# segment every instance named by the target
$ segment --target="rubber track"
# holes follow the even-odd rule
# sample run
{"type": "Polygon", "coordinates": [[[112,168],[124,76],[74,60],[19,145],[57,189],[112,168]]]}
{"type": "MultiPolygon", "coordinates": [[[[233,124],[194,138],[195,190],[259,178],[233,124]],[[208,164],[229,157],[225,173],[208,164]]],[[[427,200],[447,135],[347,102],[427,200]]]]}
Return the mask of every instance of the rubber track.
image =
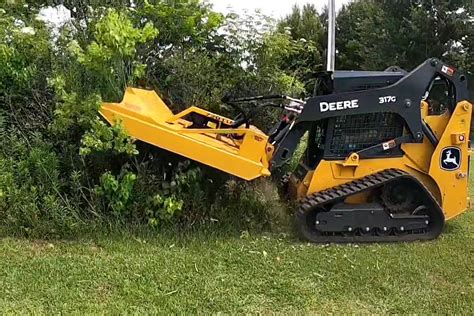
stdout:
{"type": "Polygon", "coordinates": [[[429,240],[438,237],[441,232],[444,225],[444,216],[440,206],[429,190],[419,181],[414,177],[404,171],[397,169],[388,169],[329,189],[328,189],[311,194],[302,199],[296,215],[297,224],[302,238],[318,243],[379,242],[397,242],[421,240],[429,240]],[[362,192],[380,187],[390,182],[407,178],[416,183],[422,190],[425,194],[425,203],[431,204],[429,208],[431,210],[429,231],[421,233],[417,232],[407,232],[397,235],[377,236],[379,235],[364,235],[360,236],[355,234],[345,235],[335,232],[334,235],[314,235],[309,236],[301,230],[301,225],[306,225],[306,214],[315,208],[322,207],[328,204],[334,204],[338,202],[342,202],[348,197],[362,192]]]}

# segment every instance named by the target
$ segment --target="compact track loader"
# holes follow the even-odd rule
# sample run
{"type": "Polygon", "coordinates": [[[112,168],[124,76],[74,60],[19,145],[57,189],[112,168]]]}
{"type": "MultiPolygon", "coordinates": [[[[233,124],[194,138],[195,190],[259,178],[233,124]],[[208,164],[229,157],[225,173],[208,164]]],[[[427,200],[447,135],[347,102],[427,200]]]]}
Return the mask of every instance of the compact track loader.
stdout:
{"type": "Polygon", "coordinates": [[[306,148],[298,167],[285,181],[289,198],[298,200],[299,207],[295,215],[298,231],[304,239],[314,242],[387,242],[435,239],[442,231],[445,222],[468,209],[469,141],[472,112],[472,105],[469,100],[466,75],[436,59],[430,59],[409,73],[393,68],[383,72],[336,72],[319,74],[314,96],[306,100],[299,100],[284,96],[262,96],[222,101],[241,110],[246,103],[251,105],[251,111],[243,111],[236,118],[231,119],[194,107],[174,115],[154,91],[128,88],[120,104],[104,104],[99,112],[111,125],[120,120],[131,136],[154,146],[160,147],[247,180],[270,175],[272,171],[289,161],[304,135],[308,135],[306,148]],[[266,134],[251,124],[252,115],[257,115],[258,105],[280,107],[284,112],[283,119],[266,134]]]}

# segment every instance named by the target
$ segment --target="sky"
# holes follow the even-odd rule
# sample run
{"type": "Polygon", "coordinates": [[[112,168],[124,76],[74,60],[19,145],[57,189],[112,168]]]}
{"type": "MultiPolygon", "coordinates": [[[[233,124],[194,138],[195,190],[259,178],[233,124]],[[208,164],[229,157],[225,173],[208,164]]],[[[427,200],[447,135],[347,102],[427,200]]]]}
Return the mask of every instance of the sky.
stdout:
{"type": "MultiPolygon", "coordinates": [[[[246,10],[251,12],[257,9],[261,10],[262,13],[266,15],[271,16],[277,19],[283,17],[290,12],[294,4],[302,6],[307,3],[314,3],[320,11],[329,2],[326,0],[207,0],[213,4],[215,10],[219,12],[226,13],[234,11],[238,13],[246,10]]],[[[47,20],[54,24],[59,25],[70,17],[69,12],[64,7],[60,6],[56,8],[49,8],[41,10],[41,15],[47,20]]],[[[336,9],[338,10],[344,4],[349,2],[351,0],[336,0],[336,9]]]]}
{"type": "MultiPolygon", "coordinates": [[[[321,10],[329,2],[326,0],[209,0],[209,2],[213,4],[216,11],[226,13],[230,11],[229,6],[231,6],[236,12],[240,12],[244,10],[253,11],[256,9],[260,9],[264,14],[272,16],[276,18],[280,18],[291,12],[291,9],[295,3],[301,6],[307,3],[315,4],[317,8],[321,10]]],[[[342,5],[349,2],[349,0],[336,0],[336,10],[340,9],[342,5]]]]}

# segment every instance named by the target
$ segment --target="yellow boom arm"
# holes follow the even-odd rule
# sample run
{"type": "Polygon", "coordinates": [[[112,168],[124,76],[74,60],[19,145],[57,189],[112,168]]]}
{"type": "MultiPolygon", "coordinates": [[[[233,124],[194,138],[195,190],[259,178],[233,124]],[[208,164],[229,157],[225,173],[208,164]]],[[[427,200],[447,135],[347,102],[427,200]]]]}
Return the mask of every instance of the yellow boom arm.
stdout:
{"type": "Polygon", "coordinates": [[[154,91],[132,88],[128,88],[121,103],[103,103],[99,113],[111,124],[115,124],[120,121],[129,134],[134,138],[202,163],[246,180],[251,180],[263,176],[270,176],[269,161],[273,152],[273,146],[268,143],[268,136],[253,126],[246,128],[227,128],[235,121],[196,107],[191,107],[175,115],[171,111],[158,95],[154,91]],[[210,119],[209,125],[196,127],[191,119],[194,115],[210,119]]]}

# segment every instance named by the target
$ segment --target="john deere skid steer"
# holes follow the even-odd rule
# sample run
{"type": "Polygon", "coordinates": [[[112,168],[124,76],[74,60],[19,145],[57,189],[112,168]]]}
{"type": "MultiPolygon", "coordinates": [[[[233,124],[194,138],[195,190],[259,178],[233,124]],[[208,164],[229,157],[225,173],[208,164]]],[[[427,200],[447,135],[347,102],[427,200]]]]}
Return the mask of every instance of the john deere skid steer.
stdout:
{"type": "Polygon", "coordinates": [[[165,149],[247,180],[270,175],[272,171],[289,161],[304,135],[308,135],[306,150],[297,168],[287,180],[286,186],[289,197],[298,201],[300,205],[295,215],[298,231],[304,239],[314,242],[365,242],[426,240],[436,238],[442,231],[445,222],[468,209],[469,137],[473,104],[469,102],[466,75],[436,59],[430,59],[409,73],[393,68],[383,72],[340,72],[319,74],[316,95],[306,100],[299,100],[284,96],[263,96],[223,101],[241,109],[247,104],[251,105],[251,111],[243,111],[238,117],[231,119],[194,107],[174,115],[155,92],[131,88],[127,89],[124,99],[120,104],[104,104],[100,112],[111,125],[119,120],[134,138],[165,149]],[[280,107],[284,112],[283,119],[266,134],[251,124],[252,116],[258,113],[258,105],[280,107]]]}

